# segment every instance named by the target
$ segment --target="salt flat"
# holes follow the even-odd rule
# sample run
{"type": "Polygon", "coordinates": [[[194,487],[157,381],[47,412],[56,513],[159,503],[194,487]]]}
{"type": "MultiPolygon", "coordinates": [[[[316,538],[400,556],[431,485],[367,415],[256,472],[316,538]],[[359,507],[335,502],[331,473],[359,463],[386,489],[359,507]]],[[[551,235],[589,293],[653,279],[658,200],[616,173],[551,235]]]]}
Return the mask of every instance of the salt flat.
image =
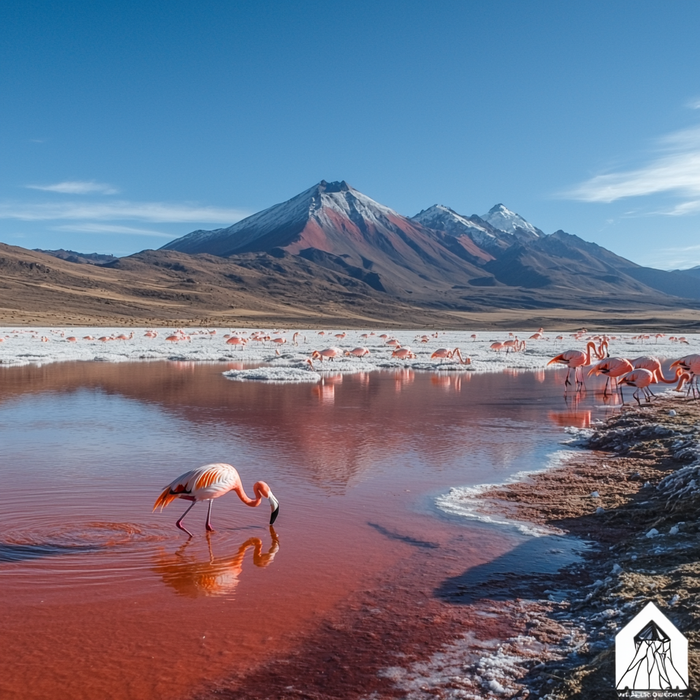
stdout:
{"type": "MultiPolygon", "coordinates": [[[[146,337],[147,328],[124,329],[116,327],[11,328],[0,328],[0,366],[11,366],[69,361],[118,362],[140,360],[167,360],[183,362],[239,362],[245,364],[265,364],[271,370],[266,374],[264,367],[246,377],[244,367],[232,368],[232,379],[282,380],[299,381],[300,371],[366,372],[378,369],[409,369],[435,372],[464,371],[543,370],[553,356],[570,349],[585,350],[586,342],[601,335],[545,332],[542,339],[530,339],[533,331],[444,331],[436,332],[406,331],[332,330],[328,331],[265,329],[257,331],[242,328],[192,329],[158,329],[156,337],[146,337]],[[370,354],[362,358],[342,354],[335,358],[309,364],[312,352],[336,347],[343,353],[358,347],[366,347],[370,354]],[[525,349],[519,352],[491,350],[491,343],[516,339],[527,341],[525,349]],[[458,359],[434,359],[430,356],[440,348],[451,350],[458,348],[467,364],[460,363],[458,359]],[[393,339],[415,354],[415,358],[400,359],[391,355],[395,347],[386,343],[393,339]],[[249,340],[244,346],[234,346],[226,343],[231,336],[249,340]],[[251,340],[255,333],[263,340],[251,340]],[[175,335],[182,339],[169,341],[175,335]]],[[[700,335],[679,333],[660,336],[619,333],[608,335],[610,355],[635,358],[644,354],[674,359],[697,351],[700,347],[700,335]]]]}

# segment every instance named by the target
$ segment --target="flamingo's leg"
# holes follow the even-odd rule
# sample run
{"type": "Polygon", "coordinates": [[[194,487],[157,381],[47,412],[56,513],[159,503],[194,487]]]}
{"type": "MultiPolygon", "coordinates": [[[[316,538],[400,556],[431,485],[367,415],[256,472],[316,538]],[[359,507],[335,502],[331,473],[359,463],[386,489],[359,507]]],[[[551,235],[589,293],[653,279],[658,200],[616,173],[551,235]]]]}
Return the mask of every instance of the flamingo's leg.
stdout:
{"type": "Polygon", "coordinates": [[[193,501],[192,503],[181,517],[176,523],[176,526],[180,529],[185,532],[191,537],[193,536],[191,532],[185,528],[182,522],[184,518],[191,509],[195,505],[196,501],[193,501]]]}
{"type": "Polygon", "coordinates": [[[608,376],[606,380],[606,382],[604,390],[604,396],[607,396],[607,393],[608,387],[610,383],[610,377],[608,376]]]}
{"type": "Polygon", "coordinates": [[[210,501],[209,499],[209,505],[207,514],[206,525],[206,530],[210,532],[214,531],[210,521],[213,502],[212,498],[210,501]]]}
{"type": "Polygon", "coordinates": [[[571,367],[568,367],[567,371],[567,375],[565,381],[565,387],[569,386],[571,384],[570,377],[571,367]]]}
{"type": "Polygon", "coordinates": [[[633,394],[633,396],[636,400],[639,406],[641,406],[641,404],[638,394],[639,389],[637,389],[633,394]]]}

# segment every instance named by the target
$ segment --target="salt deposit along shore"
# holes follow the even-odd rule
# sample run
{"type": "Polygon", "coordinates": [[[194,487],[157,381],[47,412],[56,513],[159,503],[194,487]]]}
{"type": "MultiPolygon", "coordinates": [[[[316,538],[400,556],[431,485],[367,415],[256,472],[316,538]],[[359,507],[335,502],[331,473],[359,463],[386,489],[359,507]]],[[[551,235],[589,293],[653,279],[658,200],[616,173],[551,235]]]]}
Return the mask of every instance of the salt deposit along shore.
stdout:
{"type": "MultiPolygon", "coordinates": [[[[585,350],[588,341],[599,342],[602,334],[591,332],[565,333],[532,330],[496,331],[449,331],[433,333],[426,331],[312,330],[254,329],[166,329],[79,327],[51,328],[0,328],[0,367],[67,361],[92,361],[115,362],[146,360],[166,360],[184,362],[238,362],[244,364],[264,364],[270,372],[260,371],[246,375],[243,366],[230,379],[265,381],[320,381],[319,371],[350,372],[366,372],[378,369],[405,369],[436,371],[465,371],[542,370],[553,356],[570,349],[585,350]],[[312,367],[307,363],[314,351],[320,351],[335,347],[340,351],[334,359],[315,360],[312,367]],[[507,346],[494,351],[494,344],[520,344],[517,352],[507,346]],[[362,357],[347,353],[364,347],[370,352],[362,357]],[[404,356],[396,356],[397,347],[411,351],[404,356]],[[450,351],[451,356],[434,356],[438,350],[450,351]],[[300,374],[299,370],[317,375],[300,374]]],[[[674,359],[700,350],[700,335],[679,333],[675,334],[645,334],[617,333],[609,335],[609,355],[631,358],[645,354],[674,359]]]]}
{"type": "MultiPolygon", "coordinates": [[[[690,691],[681,697],[697,697],[700,690],[700,493],[700,401],[668,394],[641,408],[626,406],[606,423],[579,432],[578,443],[587,450],[562,465],[511,484],[464,496],[484,514],[510,518],[573,535],[592,544],[582,562],[551,576],[518,581],[512,577],[495,578],[487,583],[494,599],[519,599],[522,611],[513,606],[511,612],[521,619],[523,631],[494,653],[491,667],[497,667],[497,655],[514,657],[508,672],[490,673],[502,691],[500,697],[535,697],[550,700],[574,700],[615,698],[614,635],[651,600],[688,638],[690,691]],[[547,649],[532,633],[550,628],[547,649]],[[559,641],[551,636],[551,625],[560,625],[559,641]]],[[[432,686],[436,697],[483,697],[473,694],[473,666],[461,666],[461,673],[432,686]],[[453,691],[462,687],[466,695],[453,691]]],[[[413,679],[430,676],[429,667],[438,663],[437,659],[413,671],[413,679]]],[[[473,593],[467,589],[450,592],[454,601],[473,593]]],[[[488,688],[489,676],[482,673],[482,689],[488,688]]],[[[490,656],[486,655],[481,667],[488,667],[490,656]]]]}

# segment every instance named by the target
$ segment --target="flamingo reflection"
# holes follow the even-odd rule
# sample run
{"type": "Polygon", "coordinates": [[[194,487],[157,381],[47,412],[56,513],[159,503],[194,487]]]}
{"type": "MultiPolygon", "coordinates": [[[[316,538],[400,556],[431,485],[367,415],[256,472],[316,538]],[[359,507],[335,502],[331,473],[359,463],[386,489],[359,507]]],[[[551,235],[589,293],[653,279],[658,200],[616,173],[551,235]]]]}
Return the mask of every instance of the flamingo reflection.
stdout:
{"type": "Polygon", "coordinates": [[[392,373],[395,381],[395,390],[397,393],[401,392],[404,385],[412,384],[415,379],[415,372],[410,369],[403,369],[392,373]]]}
{"type": "Polygon", "coordinates": [[[215,557],[212,549],[211,534],[207,532],[208,560],[202,558],[196,554],[197,544],[192,540],[188,540],[174,553],[162,553],[155,558],[153,571],[160,576],[165,584],[174,589],[177,594],[190,598],[229,595],[233,593],[239,582],[246,552],[252,547],[254,565],[262,568],[270,565],[279,549],[279,540],[273,526],[268,526],[272,540],[268,551],[263,553],[263,543],[258,537],[251,537],[241,544],[233,556],[215,557]]]}

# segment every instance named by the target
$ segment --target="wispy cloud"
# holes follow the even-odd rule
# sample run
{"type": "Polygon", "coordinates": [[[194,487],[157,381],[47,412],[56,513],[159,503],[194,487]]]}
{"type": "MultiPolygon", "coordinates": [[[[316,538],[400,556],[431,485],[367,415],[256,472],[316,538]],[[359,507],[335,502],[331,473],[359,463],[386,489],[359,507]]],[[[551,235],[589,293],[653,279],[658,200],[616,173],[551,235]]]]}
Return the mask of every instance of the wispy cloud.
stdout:
{"type": "Polygon", "coordinates": [[[580,201],[609,203],[626,197],[637,197],[668,193],[674,194],[684,200],[673,208],[658,213],[677,216],[686,215],[700,211],[700,127],[672,133],[660,139],[656,154],[649,163],[637,169],[614,173],[610,173],[596,176],[564,193],[566,197],[580,201]]]}
{"type": "Polygon", "coordinates": [[[173,204],[158,202],[134,202],[117,200],[106,202],[55,202],[32,203],[0,202],[0,219],[11,219],[29,221],[66,220],[116,221],[133,220],[163,223],[185,223],[189,222],[231,224],[247,216],[251,213],[238,209],[203,206],[195,204],[173,204]]]}
{"type": "Polygon", "coordinates": [[[26,188],[43,191],[67,194],[97,194],[110,195],[119,193],[117,188],[105,183],[99,183],[92,181],[65,181],[63,182],[47,185],[26,185],[26,188]]]}
{"type": "Polygon", "coordinates": [[[685,269],[700,265],[700,245],[672,247],[653,251],[653,256],[639,262],[643,264],[662,269],[685,269]]]}
{"type": "Polygon", "coordinates": [[[146,236],[161,237],[172,239],[174,235],[155,230],[116,225],[92,223],[85,223],[83,224],[69,224],[51,227],[52,230],[70,232],[86,233],[109,234],[122,234],[146,236]]]}
{"type": "Polygon", "coordinates": [[[687,103],[687,106],[691,109],[700,109],[700,98],[694,98],[687,103]]]}

